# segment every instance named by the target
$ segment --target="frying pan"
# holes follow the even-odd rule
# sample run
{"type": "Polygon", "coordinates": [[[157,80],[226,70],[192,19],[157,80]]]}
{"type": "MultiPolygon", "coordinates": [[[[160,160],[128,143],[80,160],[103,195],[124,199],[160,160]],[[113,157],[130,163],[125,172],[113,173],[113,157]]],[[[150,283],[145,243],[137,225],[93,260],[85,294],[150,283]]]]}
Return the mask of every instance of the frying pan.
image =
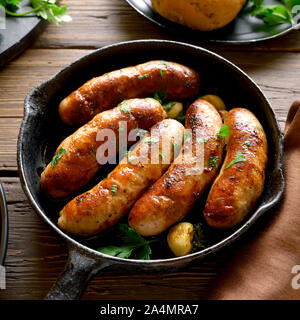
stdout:
{"type": "MultiPolygon", "coordinates": [[[[254,223],[261,216],[278,202],[283,192],[284,180],[282,173],[282,136],[273,110],[269,102],[260,89],[244,72],[227,60],[216,54],[205,49],[183,43],[161,40],[140,40],[115,44],[95,51],[74,62],[57,74],[31,91],[25,99],[24,119],[20,131],[18,141],[18,166],[22,187],[33,208],[45,223],[68,244],[69,255],[65,269],[48,294],[46,299],[79,299],[89,279],[99,271],[109,266],[136,272],[172,272],[194,262],[207,257],[230,245],[245,233],[254,223]],[[60,141],[74,130],[61,122],[58,115],[58,104],[67,95],[92,77],[114,70],[128,66],[135,65],[153,59],[174,61],[190,66],[199,72],[201,80],[201,94],[212,92],[220,95],[225,101],[229,108],[241,106],[248,108],[254,112],[264,127],[268,138],[269,150],[269,159],[264,192],[258,204],[251,214],[236,228],[224,234],[215,242],[203,250],[183,257],[169,258],[160,258],[152,260],[136,260],[126,259],[110,256],[94,250],[89,241],[70,236],[57,227],[58,212],[69,199],[57,200],[50,200],[41,192],[39,182],[41,172],[49,161],[60,141]]],[[[200,206],[196,205],[194,209],[197,215],[201,216],[200,206]]],[[[92,184],[99,180],[102,176],[98,176],[92,184]]]]}
{"type": "Polygon", "coordinates": [[[4,191],[2,186],[0,183],[0,212],[1,216],[0,235],[0,266],[4,265],[7,247],[8,235],[8,216],[6,200],[4,191]]]}

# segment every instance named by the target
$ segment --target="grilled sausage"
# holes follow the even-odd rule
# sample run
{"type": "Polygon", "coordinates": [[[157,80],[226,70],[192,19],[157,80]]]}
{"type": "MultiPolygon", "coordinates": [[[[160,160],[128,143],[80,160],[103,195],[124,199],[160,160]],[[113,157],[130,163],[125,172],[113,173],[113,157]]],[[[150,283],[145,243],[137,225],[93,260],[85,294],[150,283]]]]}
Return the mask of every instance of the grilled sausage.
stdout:
{"type": "Polygon", "coordinates": [[[88,236],[96,234],[114,225],[123,217],[127,214],[133,204],[141,195],[148,188],[166,171],[171,163],[163,160],[169,155],[172,162],[174,157],[173,144],[183,133],[184,127],[177,120],[167,119],[153,126],[151,132],[156,129],[159,133],[153,137],[148,133],[136,147],[119,164],[109,175],[91,190],[77,197],[70,202],[61,210],[58,222],[59,227],[69,233],[80,236],[88,236]],[[156,163],[150,162],[151,158],[159,155],[156,163]]]}
{"type": "MultiPolygon", "coordinates": [[[[57,163],[53,162],[49,163],[41,176],[41,187],[47,194],[55,198],[66,196],[83,186],[94,176],[101,166],[97,161],[96,156],[96,149],[106,141],[96,141],[97,134],[103,129],[111,129],[115,135],[116,139],[114,148],[116,150],[110,155],[114,157],[118,153],[119,141],[119,133],[122,129],[127,138],[129,132],[137,127],[143,129],[147,129],[156,123],[164,119],[166,114],[159,102],[154,99],[149,98],[145,99],[134,99],[126,101],[116,108],[101,113],[97,115],[89,122],[63,141],[57,149],[54,159],[58,157],[57,163]],[[126,134],[124,125],[121,121],[125,121],[127,125],[127,134],[126,134]]],[[[128,145],[133,144],[134,142],[126,140],[128,145]]]]}
{"type": "Polygon", "coordinates": [[[241,108],[237,108],[229,111],[225,121],[230,131],[230,135],[228,141],[226,157],[220,173],[213,185],[210,191],[204,211],[204,216],[208,224],[212,227],[220,229],[226,229],[231,228],[241,222],[254,206],[262,193],[265,179],[265,172],[267,164],[267,142],[265,133],[260,123],[257,119],[249,110],[241,108]],[[240,163],[235,161],[240,159],[240,163]]]}
{"type": "Polygon", "coordinates": [[[163,176],[154,184],[152,189],[146,192],[134,205],[129,215],[128,221],[130,226],[143,236],[150,236],[159,234],[178,221],[184,218],[206,188],[210,185],[217,174],[218,168],[222,161],[223,139],[215,139],[222,125],[222,120],[219,114],[216,110],[209,102],[199,99],[190,106],[186,114],[186,128],[192,129],[191,142],[182,148],[181,153],[163,176]],[[202,152],[197,152],[195,146],[199,144],[203,146],[202,152]],[[197,137],[197,132],[200,133],[197,137]]]}
{"type": "Polygon", "coordinates": [[[199,87],[199,76],[197,72],[185,66],[173,62],[157,61],[151,61],[133,67],[129,67],[108,73],[90,80],[77,90],[72,93],[61,102],[59,106],[59,113],[61,118],[65,123],[78,126],[88,122],[96,114],[113,107],[125,99],[151,96],[157,91],[164,91],[167,95],[168,99],[180,99],[189,97],[197,94],[199,87]]]}

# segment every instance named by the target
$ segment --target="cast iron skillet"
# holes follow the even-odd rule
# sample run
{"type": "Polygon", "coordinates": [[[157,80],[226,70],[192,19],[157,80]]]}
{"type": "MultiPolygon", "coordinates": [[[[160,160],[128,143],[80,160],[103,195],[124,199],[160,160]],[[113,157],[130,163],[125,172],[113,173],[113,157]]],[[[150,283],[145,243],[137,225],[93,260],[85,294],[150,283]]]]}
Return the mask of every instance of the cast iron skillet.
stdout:
{"type": "Polygon", "coordinates": [[[5,258],[6,254],[8,237],[8,215],[6,201],[4,191],[1,184],[0,185],[0,207],[1,219],[0,232],[1,230],[0,237],[0,265],[4,265],[5,258]]]}
{"type": "MultiPolygon", "coordinates": [[[[69,258],[65,269],[48,295],[47,299],[78,299],[90,277],[105,267],[112,266],[135,272],[171,272],[195,261],[209,256],[232,243],[249,229],[258,218],[277,203],[283,193],[284,181],[281,168],[282,160],[282,142],[281,133],[274,112],[265,96],[256,84],[242,71],[230,62],[220,56],[202,48],[176,42],[160,40],[141,40],[115,44],[95,51],[71,64],[49,80],[43,83],[29,93],[25,101],[25,113],[18,140],[18,160],[19,174],[24,191],[33,207],[37,213],[47,225],[67,242],[69,250],[69,258]],[[160,59],[178,62],[189,66],[199,71],[201,79],[201,94],[209,92],[219,93],[230,107],[243,106],[253,111],[259,119],[264,127],[268,138],[269,148],[269,160],[265,190],[258,205],[243,223],[233,230],[224,234],[214,243],[202,251],[178,258],[160,258],[148,261],[124,259],[102,254],[91,248],[93,241],[79,239],[68,235],[58,228],[56,224],[58,213],[68,199],[61,201],[48,200],[40,191],[40,174],[53,155],[58,143],[67,135],[73,131],[61,122],[58,116],[58,103],[73,90],[77,88],[90,78],[122,67],[135,65],[153,59],[160,59]]],[[[194,211],[201,217],[201,209],[196,205],[194,211]]],[[[94,183],[105,176],[107,172],[95,178],[94,183]]]]}

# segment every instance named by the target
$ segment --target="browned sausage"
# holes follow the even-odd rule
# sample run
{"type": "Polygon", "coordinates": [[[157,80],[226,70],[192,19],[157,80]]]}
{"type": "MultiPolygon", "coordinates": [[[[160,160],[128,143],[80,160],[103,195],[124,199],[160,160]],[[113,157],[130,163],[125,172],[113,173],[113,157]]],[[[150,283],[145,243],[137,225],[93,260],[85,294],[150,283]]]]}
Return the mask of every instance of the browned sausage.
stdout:
{"type": "Polygon", "coordinates": [[[204,216],[208,224],[212,227],[220,229],[226,229],[231,228],[240,223],[256,204],[263,190],[265,178],[265,172],[267,164],[267,141],[265,133],[259,121],[249,110],[241,108],[231,109],[226,118],[226,122],[230,131],[227,148],[227,152],[221,172],[211,188],[204,211],[204,216]]]}
{"type": "Polygon", "coordinates": [[[182,136],[184,128],[177,120],[167,119],[155,124],[151,131],[158,130],[157,134],[153,137],[148,133],[138,145],[119,164],[110,174],[107,178],[103,180],[91,190],[77,197],[67,204],[60,213],[58,223],[59,227],[71,234],[82,236],[87,236],[96,234],[114,225],[123,217],[127,214],[133,204],[142,194],[146,190],[166,171],[170,164],[170,162],[164,160],[170,153],[170,159],[172,162],[174,155],[173,141],[182,136]],[[153,155],[161,155],[157,159],[156,164],[150,161],[153,155]]]}
{"type": "Polygon", "coordinates": [[[182,149],[181,153],[163,176],[154,184],[152,189],[147,191],[134,205],[129,215],[129,225],[139,233],[144,236],[150,236],[159,234],[178,221],[184,218],[185,216],[200,197],[205,189],[210,185],[218,172],[218,168],[222,161],[223,138],[218,139],[217,135],[222,125],[222,120],[219,114],[216,110],[209,102],[199,99],[192,104],[189,108],[186,115],[186,128],[192,129],[192,142],[182,149]],[[195,145],[199,144],[203,146],[202,152],[196,153],[195,145]],[[184,160],[179,162],[185,155],[187,156],[184,160]],[[196,136],[197,131],[202,135],[196,136]],[[190,162],[190,155],[194,156],[190,162]]]}
{"type": "Polygon", "coordinates": [[[157,61],[151,61],[146,63],[111,72],[90,80],[77,90],[72,93],[61,102],[59,106],[59,113],[62,120],[68,124],[77,126],[88,122],[96,114],[113,107],[125,99],[142,97],[146,97],[152,95],[157,91],[163,91],[167,94],[167,98],[173,100],[185,98],[195,95],[199,89],[199,76],[197,72],[185,66],[173,62],[157,61]]]}
{"type": "MultiPolygon", "coordinates": [[[[110,129],[114,132],[116,139],[114,143],[116,153],[118,153],[119,143],[119,132],[125,129],[121,121],[125,121],[127,125],[127,137],[129,132],[137,127],[143,129],[147,129],[156,123],[164,119],[166,114],[159,102],[154,99],[134,99],[126,101],[116,108],[101,113],[97,115],[89,122],[63,141],[57,149],[54,158],[48,165],[41,176],[41,188],[48,194],[53,197],[61,197],[66,196],[83,186],[94,176],[101,166],[97,161],[96,156],[96,150],[106,141],[96,141],[97,134],[103,129],[110,129]]],[[[135,143],[127,140],[128,145],[135,143]]]]}

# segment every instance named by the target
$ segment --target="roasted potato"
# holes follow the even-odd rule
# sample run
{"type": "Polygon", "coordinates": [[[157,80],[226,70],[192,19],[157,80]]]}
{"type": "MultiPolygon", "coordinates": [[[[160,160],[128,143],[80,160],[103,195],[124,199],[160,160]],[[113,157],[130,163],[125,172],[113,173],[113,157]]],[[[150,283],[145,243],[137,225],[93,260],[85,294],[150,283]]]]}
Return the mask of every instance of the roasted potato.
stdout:
{"type": "Polygon", "coordinates": [[[232,21],[237,15],[247,0],[175,0],[152,0],[152,6],[158,13],[167,19],[194,29],[205,31],[209,31],[223,27],[232,21]]]}
{"type": "Polygon", "coordinates": [[[167,237],[167,241],[170,249],[174,254],[176,256],[183,256],[189,254],[192,250],[192,242],[193,238],[194,228],[192,224],[187,222],[182,222],[172,227],[169,232],[167,237]]]}

